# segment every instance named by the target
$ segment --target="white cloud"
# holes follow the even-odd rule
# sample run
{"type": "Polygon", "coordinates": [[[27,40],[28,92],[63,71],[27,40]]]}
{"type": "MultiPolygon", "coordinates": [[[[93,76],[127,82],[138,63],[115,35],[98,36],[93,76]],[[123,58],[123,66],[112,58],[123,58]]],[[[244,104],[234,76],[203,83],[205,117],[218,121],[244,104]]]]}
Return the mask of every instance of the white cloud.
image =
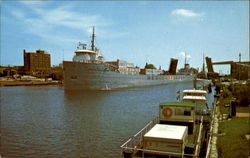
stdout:
{"type": "Polygon", "coordinates": [[[187,54],[184,52],[180,52],[179,55],[183,58],[185,59],[186,56],[186,59],[190,59],[191,57],[191,55],[187,54]]]}
{"type": "Polygon", "coordinates": [[[75,9],[73,5],[63,5],[50,9],[46,9],[42,6],[45,4],[41,1],[20,1],[21,4],[25,5],[29,9],[24,10],[13,8],[10,9],[11,14],[24,24],[25,31],[32,34],[37,36],[49,42],[54,43],[57,41],[61,44],[64,43],[73,42],[73,41],[77,42],[80,40],[71,32],[79,32],[78,35],[81,34],[90,35],[90,29],[93,25],[98,28],[97,30],[98,36],[113,38],[121,37],[126,35],[126,33],[113,31],[114,30],[108,30],[104,27],[112,25],[112,22],[99,15],[89,15],[78,12],[73,9],[75,9]],[[28,10],[29,14],[24,13],[28,10]],[[72,29],[72,31],[69,30],[72,29]]]}
{"type": "Polygon", "coordinates": [[[13,9],[9,11],[11,12],[10,13],[15,17],[19,19],[26,17],[25,16],[24,12],[20,11],[22,10],[17,9],[13,9]]]}
{"type": "Polygon", "coordinates": [[[171,14],[173,15],[177,15],[187,17],[197,17],[202,16],[202,13],[197,13],[191,10],[183,9],[176,9],[172,11],[171,14]]]}
{"type": "Polygon", "coordinates": [[[151,3],[151,1],[137,1],[137,4],[144,6],[150,5],[151,3]]]}
{"type": "Polygon", "coordinates": [[[40,6],[48,3],[50,1],[46,1],[32,0],[20,0],[19,2],[29,7],[40,6]]]}
{"type": "Polygon", "coordinates": [[[105,19],[101,16],[97,15],[90,15],[84,14],[74,11],[74,7],[71,5],[64,5],[56,8],[50,9],[45,9],[33,7],[31,9],[38,15],[37,19],[41,19],[43,22],[45,24],[70,28],[79,29],[82,31],[87,32],[90,26],[108,26],[112,23],[107,20],[103,20],[105,19]]]}

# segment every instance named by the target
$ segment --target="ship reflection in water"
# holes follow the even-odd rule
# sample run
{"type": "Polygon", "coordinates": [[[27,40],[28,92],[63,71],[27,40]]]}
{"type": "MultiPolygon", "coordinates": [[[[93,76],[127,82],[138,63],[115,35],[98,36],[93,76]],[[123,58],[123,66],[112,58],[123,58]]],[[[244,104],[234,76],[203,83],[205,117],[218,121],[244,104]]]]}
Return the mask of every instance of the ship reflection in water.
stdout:
{"type": "Polygon", "coordinates": [[[121,152],[120,145],[129,137],[138,131],[148,122],[158,115],[158,103],[166,101],[175,101],[177,91],[192,88],[192,84],[183,83],[181,84],[173,84],[161,86],[152,86],[141,88],[134,88],[118,90],[98,91],[64,91],[62,87],[53,86],[39,87],[1,87],[1,153],[2,157],[75,157],[108,158],[121,157],[121,152]]]}

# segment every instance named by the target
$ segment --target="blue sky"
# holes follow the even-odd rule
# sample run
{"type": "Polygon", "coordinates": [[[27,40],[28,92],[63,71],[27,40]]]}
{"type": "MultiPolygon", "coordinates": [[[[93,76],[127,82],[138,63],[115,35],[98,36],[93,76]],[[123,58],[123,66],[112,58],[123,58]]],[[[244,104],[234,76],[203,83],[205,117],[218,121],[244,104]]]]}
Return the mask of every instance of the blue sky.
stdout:
{"type": "Polygon", "coordinates": [[[179,59],[178,69],[183,67],[184,61],[183,53],[186,52],[190,65],[195,68],[202,67],[202,54],[211,57],[213,61],[238,60],[239,51],[242,55],[242,60],[249,60],[249,1],[243,1],[151,1],[53,1],[4,1],[1,2],[1,65],[23,65],[23,49],[34,52],[38,49],[44,49],[50,53],[52,65],[57,65],[64,60],[72,60],[76,47],[79,41],[90,44],[91,27],[95,25],[97,38],[96,45],[101,51],[107,61],[119,59],[127,60],[141,67],[145,66],[145,62],[152,63],[157,67],[168,69],[170,60],[173,57],[179,59]]]}

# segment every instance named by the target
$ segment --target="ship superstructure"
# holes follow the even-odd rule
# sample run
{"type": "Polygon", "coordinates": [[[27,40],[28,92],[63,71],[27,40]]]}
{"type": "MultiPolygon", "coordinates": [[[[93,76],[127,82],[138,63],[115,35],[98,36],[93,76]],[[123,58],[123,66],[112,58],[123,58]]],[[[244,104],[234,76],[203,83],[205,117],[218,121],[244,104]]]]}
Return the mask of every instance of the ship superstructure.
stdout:
{"type": "Polygon", "coordinates": [[[119,59],[115,61],[105,61],[99,50],[95,45],[95,30],[93,26],[93,31],[91,43],[91,48],[87,50],[87,44],[79,42],[78,46],[72,61],[63,61],[64,79],[64,88],[74,90],[79,89],[93,89],[98,90],[131,87],[137,87],[144,86],[165,84],[177,82],[188,82],[193,81],[194,75],[164,75],[163,70],[151,69],[141,69],[133,64],[123,60],[119,59]]]}
{"type": "Polygon", "coordinates": [[[75,62],[88,63],[103,63],[104,59],[102,55],[100,54],[99,49],[95,47],[95,42],[94,44],[95,38],[95,30],[93,26],[93,31],[91,45],[91,49],[87,49],[87,44],[79,42],[77,49],[75,52],[75,54],[73,58],[74,63],[75,62]]]}

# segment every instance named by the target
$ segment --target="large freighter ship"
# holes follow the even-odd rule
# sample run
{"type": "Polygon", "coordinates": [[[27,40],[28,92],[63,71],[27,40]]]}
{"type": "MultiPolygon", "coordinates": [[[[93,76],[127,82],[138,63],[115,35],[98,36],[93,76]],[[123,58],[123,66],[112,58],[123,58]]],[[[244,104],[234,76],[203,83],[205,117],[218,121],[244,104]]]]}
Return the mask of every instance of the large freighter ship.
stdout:
{"type": "Polygon", "coordinates": [[[189,82],[194,79],[194,75],[163,75],[165,71],[152,68],[141,69],[133,64],[134,63],[129,63],[123,60],[111,61],[105,62],[103,57],[100,53],[98,48],[95,47],[95,33],[93,27],[93,31],[91,45],[91,49],[87,49],[87,44],[80,43],[80,41],[72,61],[63,61],[64,81],[64,88],[74,90],[86,90],[90,89],[95,90],[105,90],[119,88],[132,87],[136,87],[154,85],[158,85],[171,83],[182,82],[189,82]]]}

